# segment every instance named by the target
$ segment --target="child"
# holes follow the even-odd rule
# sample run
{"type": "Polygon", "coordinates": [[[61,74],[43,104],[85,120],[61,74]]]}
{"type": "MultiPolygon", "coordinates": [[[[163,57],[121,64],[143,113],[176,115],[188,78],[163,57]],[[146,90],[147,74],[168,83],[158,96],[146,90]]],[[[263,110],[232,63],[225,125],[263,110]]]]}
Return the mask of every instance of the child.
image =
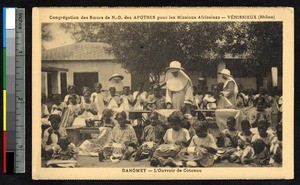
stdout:
{"type": "Polygon", "coordinates": [[[248,120],[243,120],[241,123],[242,130],[243,131],[238,133],[238,136],[237,141],[238,139],[237,147],[235,148],[230,149],[226,150],[224,154],[221,156],[221,160],[227,159],[228,161],[232,163],[241,161],[241,159],[240,159],[242,155],[244,150],[247,146],[251,146],[251,142],[252,140],[253,134],[250,130],[251,126],[248,120]]]}
{"type": "Polygon", "coordinates": [[[102,88],[102,84],[100,83],[95,83],[94,87],[95,91],[96,92],[92,93],[91,97],[91,101],[96,103],[96,105],[98,110],[98,114],[101,118],[102,111],[103,112],[106,107],[105,108],[104,100],[106,99],[106,95],[104,91],[103,93],[101,90],[102,88]]]}
{"type": "Polygon", "coordinates": [[[207,150],[207,152],[214,154],[216,153],[218,148],[215,141],[214,137],[210,134],[208,133],[207,128],[203,122],[197,121],[193,126],[195,130],[196,135],[191,139],[191,142],[189,146],[192,147],[197,146],[203,148],[207,150]]]}
{"type": "Polygon", "coordinates": [[[124,86],[123,89],[123,95],[120,96],[120,104],[121,102],[120,108],[122,111],[126,111],[127,112],[133,109],[133,105],[134,105],[133,101],[133,97],[130,93],[130,87],[128,86],[124,86]]]}
{"type": "Polygon", "coordinates": [[[236,123],[236,119],[233,117],[229,117],[227,120],[227,129],[223,130],[220,136],[219,135],[219,140],[222,140],[217,142],[221,143],[221,146],[226,147],[233,147],[233,148],[237,147],[238,143],[238,137],[239,131],[235,129],[236,123]]]}
{"type": "Polygon", "coordinates": [[[148,157],[150,161],[155,150],[163,141],[163,137],[165,133],[165,129],[162,127],[160,122],[158,119],[158,113],[153,111],[152,111],[149,116],[150,125],[146,126],[144,129],[141,139],[143,143],[140,148],[138,148],[136,153],[135,160],[136,161],[141,160],[143,156],[144,157],[147,155],[142,155],[145,150],[148,150],[148,157]],[[150,144],[154,146],[146,146],[147,144],[151,145],[150,144]]]}
{"type": "Polygon", "coordinates": [[[282,124],[278,124],[276,128],[276,133],[277,139],[274,139],[273,141],[270,149],[272,157],[272,162],[269,163],[273,163],[273,161],[277,163],[281,163],[282,161],[282,124]]]}
{"type": "Polygon", "coordinates": [[[252,133],[250,129],[251,129],[251,126],[249,121],[247,120],[243,120],[241,123],[242,133],[241,131],[238,135],[238,139],[242,141],[247,146],[251,145],[252,138],[254,134],[252,133]]]}
{"type": "Polygon", "coordinates": [[[272,142],[276,140],[273,139],[277,139],[275,135],[272,133],[267,132],[267,131],[269,127],[269,123],[267,121],[263,120],[262,120],[257,123],[258,134],[255,134],[252,139],[252,143],[253,142],[258,139],[261,139],[266,145],[268,149],[270,149],[272,142]]]}
{"type": "Polygon", "coordinates": [[[196,134],[191,140],[189,147],[198,147],[203,148],[198,152],[201,152],[204,157],[203,158],[199,160],[193,161],[187,161],[183,160],[183,166],[202,166],[207,164],[203,164],[203,159],[206,160],[206,157],[208,157],[216,153],[218,149],[214,137],[210,134],[208,133],[207,128],[203,122],[197,121],[193,126],[195,130],[196,134]]]}
{"type": "Polygon", "coordinates": [[[248,112],[249,122],[251,123],[252,127],[257,127],[257,125],[258,121],[262,120],[266,120],[267,122],[271,123],[271,117],[270,112],[266,110],[267,103],[265,99],[266,98],[258,97],[254,102],[254,107],[248,112]]]}
{"type": "Polygon", "coordinates": [[[153,92],[153,94],[149,95],[147,99],[147,106],[146,104],[147,109],[151,110],[158,109],[165,109],[166,105],[165,107],[165,96],[162,96],[160,90],[161,92],[161,88],[160,85],[156,84],[152,86],[153,92]]]}
{"type": "Polygon", "coordinates": [[[246,147],[241,157],[241,163],[244,164],[251,164],[251,163],[259,166],[268,165],[269,163],[270,158],[270,154],[268,149],[264,141],[260,139],[256,139],[253,143],[251,148],[251,146],[246,147]]]}
{"type": "Polygon", "coordinates": [[[188,130],[184,128],[182,128],[182,123],[184,119],[184,118],[183,114],[179,111],[175,111],[169,116],[168,121],[171,128],[167,130],[163,138],[163,139],[165,143],[170,143],[175,144],[181,146],[187,146],[190,139],[190,136],[188,130]]]}
{"type": "Polygon", "coordinates": [[[49,120],[51,124],[51,127],[48,128],[44,131],[42,141],[42,153],[46,159],[48,159],[52,156],[54,147],[56,146],[60,137],[65,137],[66,135],[66,129],[59,126],[60,124],[61,118],[58,111],[57,111],[55,112],[54,112],[50,115],[49,120]]]}
{"type": "Polygon", "coordinates": [[[70,143],[69,139],[65,137],[61,137],[58,141],[58,146],[57,144],[54,148],[54,152],[52,157],[51,160],[48,161],[46,165],[49,167],[64,167],[62,168],[71,167],[75,167],[77,163],[77,150],[74,144],[72,143],[70,143]]]}
{"type": "Polygon", "coordinates": [[[54,148],[54,152],[52,158],[52,159],[65,160],[76,160],[77,158],[76,146],[72,143],[71,143],[67,137],[60,137],[58,141],[58,145],[54,148]]]}
{"type": "Polygon", "coordinates": [[[147,99],[147,92],[143,90],[143,88],[144,84],[140,82],[140,83],[137,84],[137,92],[136,90],[133,94],[134,104],[134,109],[143,110],[144,108],[145,103],[146,105],[147,99]]]}

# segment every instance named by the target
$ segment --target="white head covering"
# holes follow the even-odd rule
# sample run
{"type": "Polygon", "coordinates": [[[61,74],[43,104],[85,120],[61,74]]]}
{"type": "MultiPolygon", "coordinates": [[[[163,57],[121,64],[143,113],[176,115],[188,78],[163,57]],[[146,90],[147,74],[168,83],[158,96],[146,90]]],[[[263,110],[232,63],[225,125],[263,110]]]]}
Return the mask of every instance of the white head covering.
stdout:
{"type": "Polygon", "coordinates": [[[231,74],[230,70],[226,69],[224,69],[220,72],[218,73],[226,77],[226,79],[224,83],[224,87],[223,85],[224,89],[230,81],[231,83],[231,81],[234,82],[235,86],[234,87],[234,94],[237,95],[238,93],[238,88],[237,84],[233,78],[233,76],[231,74]]]}
{"type": "Polygon", "coordinates": [[[181,66],[180,62],[176,61],[172,61],[170,64],[170,66],[166,68],[167,72],[166,73],[166,85],[169,90],[174,91],[179,91],[183,89],[187,84],[189,81],[192,85],[192,81],[191,80],[183,70],[183,69],[181,66]],[[178,71],[178,76],[176,77],[173,76],[172,72],[176,72],[174,71],[178,71]]]}
{"type": "Polygon", "coordinates": [[[110,83],[109,82],[109,87],[115,87],[117,92],[122,91],[123,89],[123,83],[122,81],[124,77],[123,76],[118,74],[116,74],[112,75],[109,79],[110,83]],[[115,78],[120,78],[119,82],[117,84],[114,79],[115,78]]]}

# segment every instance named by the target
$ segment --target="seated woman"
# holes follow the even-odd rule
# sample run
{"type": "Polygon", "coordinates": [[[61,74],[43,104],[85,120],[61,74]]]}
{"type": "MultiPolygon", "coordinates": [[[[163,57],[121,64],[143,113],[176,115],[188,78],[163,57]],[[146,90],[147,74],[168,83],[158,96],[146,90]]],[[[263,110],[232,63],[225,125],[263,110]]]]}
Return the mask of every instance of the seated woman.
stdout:
{"type": "Polygon", "coordinates": [[[171,128],[167,130],[163,138],[165,144],[169,144],[168,145],[164,145],[160,147],[154,152],[153,157],[150,163],[151,166],[158,166],[156,165],[163,166],[176,166],[176,161],[178,158],[177,154],[175,152],[176,156],[172,151],[172,156],[164,155],[159,155],[162,154],[164,150],[165,151],[166,151],[171,148],[175,151],[179,152],[181,147],[182,148],[188,146],[190,139],[190,135],[187,129],[183,128],[182,127],[182,123],[184,119],[184,117],[181,111],[175,111],[169,116],[168,121],[171,128]],[[165,147],[165,149],[160,150],[160,149],[165,147]]]}
{"type": "Polygon", "coordinates": [[[69,101],[69,103],[63,117],[64,117],[63,121],[61,126],[66,127],[64,128],[70,127],[72,126],[75,119],[82,111],[82,107],[81,105],[77,103],[77,98],[75,94],[70,94],[69,97],[68,103],[69,101]]]}
{"type": "MultiPolygon", "coordinates": [[[[118,121],[118,125],[115,126],[112,131],[112,136],[109,141],[107,147],[111,147],[113,151],[114,149],[114,143],[116,143],[115,146],[122,146],[121,150],[122,154],[121,159],[129,159],[136,148],[136,146],[138,142],[135,131],[134,130],[132,126],[128,125],[127,117],[125,112],[123,111],[121,112],[116,114],[116,120],[118,121]]],[[[99,151],[99,160],[102,161],[108,157],[112,157],[110,156],[106,156],[105,151],[104,151],[106,147],[103,148],[103,149],[99,151]]]]}
{"type": "Polygon", "coordinates": [[[144,128],[143,133],[141,139],[143,143],[140,148],[139,146],[138,148],[135,157],[135,161],[137,161],[147,157],[149,158],[149,161],[151,159],[154,152],[158,146],[159,145],[163,142],[163,137],[165,133],[165,130],[158,119],[158,113],[153,111],[152,111],[149,116],[150,125],[148,125],[144,128]]]}
{"type": "Polygon", "coordinates": [[[84,97],[81,103],[81,110],[82,111],[78,112],[78,116],[74,121],[73,125],[71,126],[85,126],[87,122],[88,123],[87,125],[94,120],[98,118],[96,116],[98,112],[98,111],[96,103],[91,101],[90,99],[91,97],[91,92],[89,89],[85,89],[83,92],[83,97],[84,97]]]}
{"type": "Polygon", "coordinates": [[[79,149],[79,155],[83,155],[98,156],[98,151],[108,144],[112,137],[112,130],[115,125],[117,125],[117,121],[116,120],[112,118],[112,110],[108,109],[105,109],[102,114],[102,117],[100,121],[100,124],[94,126],[99,126],[99,133],[97,134],[91,134],[92,139],[85,140],[80,146],[79,149]]]}

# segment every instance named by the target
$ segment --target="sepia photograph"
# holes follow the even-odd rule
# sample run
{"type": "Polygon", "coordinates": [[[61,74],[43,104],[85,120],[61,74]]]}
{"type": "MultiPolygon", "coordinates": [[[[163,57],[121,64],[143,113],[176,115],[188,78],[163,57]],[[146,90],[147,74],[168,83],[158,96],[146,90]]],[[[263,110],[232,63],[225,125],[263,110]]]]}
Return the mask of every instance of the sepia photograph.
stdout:
{"type": "MultiPolygon", "coordinates": [[[[240,14],[233,10],[224,8],[201,12],[200,8],[182,8],[177,13],[176,8],[165,8],[141,9],[136,8],[128,9],[117,9],[102,8],[103,12],[96,9],[81,8],[37,8],[34,15],[36,20],[34,41],[38,44],[34,48],[33,65],[34,93],[39,100],[33,102],[34,112],[33,157],[34,175],[36,179],[60,178],[71,179],[90,178],[81,174],[79,170],[88,169],[95,174],[89,179],[155,179],[155,174],[162,180],[167,173],[170,179],[180,179],[180,173],[184,179],[223,179],[228,177],[220,171],[233,170],[247,173],[262,170],[275,174],[262,173],[251,178],[270,178],[286,169],[291,170],[293,159],[286,152],[293,153],[293,120],[291,115],[293,111],[293,93],[283,94],[293,88],[293,45],[285,45],[293,36],[291,31],[292,25],[286,26],[289,20],[284,13],[289,12],[288,17],[292,20],[293,13],[288,8],[272,9],[267,13],[258,8],[251,13],[240,14]],[[97,174],[94,168],[111,171],[117,176],[97,174]],[[42,172],[37,169],[56,174],[57,176],[38,176],[42,172]],[[67,12],[66,15],[52,11],[67,12]],[[274,15],[278,9],[283,13],[274,15]],[[231,12],[224,14],[223,9],[231,12]],[[74,169],[79,176],[74,175],[74,169]]],[[[231,174],[228,178],[249,178],[250,174],[238,176],[231,174]]],[[[294,173],[288,173],[287,179],[294,173]]],[[[243,8],[249,12],[251,8],[243,8]]]]}

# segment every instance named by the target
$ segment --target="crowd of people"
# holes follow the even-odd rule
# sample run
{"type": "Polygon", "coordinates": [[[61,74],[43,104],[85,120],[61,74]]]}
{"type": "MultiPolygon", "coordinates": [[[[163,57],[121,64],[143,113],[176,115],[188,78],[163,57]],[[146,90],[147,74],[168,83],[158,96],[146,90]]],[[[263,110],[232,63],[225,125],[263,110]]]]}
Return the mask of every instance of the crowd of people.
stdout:
{"type": "Polygon", "coordinates": [[[113,82],[108,91],[103,91],[101,83],[96,83],[93,90],[83,87],[82,97],[75,93],[75,86],[69,86],[67,94],[62,101],[59,95],[52,96],[52,104],[47,103],[46,96],[42,94],[42,113],[41,117],[42,127],[42,157],[47,160],[57,159],[66,160],[76,160],[78,155],[87,155],[98,156],[100,162],[105,161],[132,160],[136,162],[147,158],[151,166],[169,166],[173,167],[184,166],[194,167],[199,166],[208,166],[225,160],[231,163],[250,164],[260,166],[278,164],[282,163],[282,97],[273,89],[259,88],[257,93],[252,89],[243,90],[239,88],[229,70],[225,69],[220,72],[224,82],[212,86],[212,91],[208,93],[208,88],[204,85],[194,85],[181,66],[179,62],[175,61],[166,69],[166,90],[164,91],[159,84],[151,84],[149,91],[145,91],[143,83],[137,83],[137,90],[132,93],[129,86],[123,86],[122,82],[123,76],[115,74],[109,80],[113,82]],[[99,133],[91,134],[91,138],[83,141],[80,146],[75,146],[67,135],[66,127],[92,127],[99,128],[99,133]],[[231,116],[226,118],[226,129],[213,133],[218,127],[213,112],[220,109],[239,109],[244,118],[239,124],[236,118],[231,116]],[[135,110],[149,110],[145,120],[142,124],[133,119],[129,119],[129,112],[135,110]],[[159,113],[160,109],[170,109],[171,113],[163,120],[159,113]],[[241,130],[237,130],[237,124],[241,125],[241,130]]]}

